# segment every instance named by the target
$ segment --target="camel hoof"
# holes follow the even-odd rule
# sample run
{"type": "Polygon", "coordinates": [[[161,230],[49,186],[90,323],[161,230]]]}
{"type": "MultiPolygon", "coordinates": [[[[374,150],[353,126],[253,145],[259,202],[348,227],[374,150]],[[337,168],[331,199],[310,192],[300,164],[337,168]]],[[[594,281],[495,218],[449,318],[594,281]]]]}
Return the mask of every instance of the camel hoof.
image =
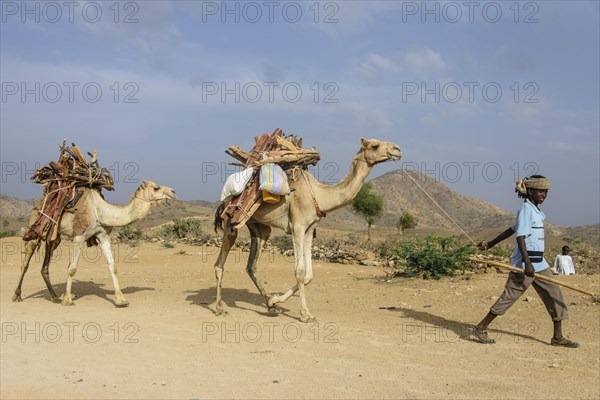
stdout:
{"type": "Polygon", "coordinates": [[[271,306],[269,307],[268,308],[268,313],[272,315],[278,315],[282,313],[283,311],[282,309],[276,306],[271,306]]]}
{"type": "Polygon", "coordinates": [[[21,302],[23,301],[20,294],[14,294],[12,298],[12,301],[15,302],[21,302]]]}
{"type": "Polygon", "coordinates": [[[127,307],[130,304],[129,301],[128,301],[124,299],[118,299],[115,301],[116,307],[121,308],[127,307]]]}
{"type": "Polygon", "coordinates": [[[316,322],[316,318],[314,316],[310,315],[303,315],[302,317],[301,315],[300,321],[304,323],[309,323],[316,322]]]}
{"type": "Polygon", "coordinates": [[[57,296],[53,296],[52,298],[51,296],[51,301],[54,303],[61,303],[62,300],[58,297],[57,296]]]}
{"type": "Polygon", "coordinates": [[[66,293],[64,294],[63,294],[59,300],[61,300],[61,304],[64,306],[73,306],[74,304],[73,299],[74,297],[72,293],[70,294],[72,295],[67,295],[66,293]]]}

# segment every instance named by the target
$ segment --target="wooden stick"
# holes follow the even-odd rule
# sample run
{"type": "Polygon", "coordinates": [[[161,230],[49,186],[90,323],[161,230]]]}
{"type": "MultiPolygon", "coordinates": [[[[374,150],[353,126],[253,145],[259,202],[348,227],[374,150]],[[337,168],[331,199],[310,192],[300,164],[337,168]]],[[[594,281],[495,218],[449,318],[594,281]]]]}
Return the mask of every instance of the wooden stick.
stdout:
{"type": "MultiPolygon", "coordinates": [[[[559,285],[585,294],[593,297],[598,298],[595,294],[572,285],[562,282],[559,280],[535,273],[534,272],[534,277],[543,280],[551,282],[559,285]]],[[[524,272],[524,270],[516,267],[492,260],[476,258],[477,257],[469,257],[469,260],[480,263],[488,264],[519,272],[524,272]]]]}

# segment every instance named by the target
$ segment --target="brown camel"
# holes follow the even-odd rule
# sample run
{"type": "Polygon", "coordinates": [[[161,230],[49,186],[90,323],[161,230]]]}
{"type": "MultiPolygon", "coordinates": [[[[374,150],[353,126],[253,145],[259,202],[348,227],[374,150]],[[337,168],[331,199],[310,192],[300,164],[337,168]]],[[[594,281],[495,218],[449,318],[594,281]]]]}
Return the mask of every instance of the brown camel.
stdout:
{"type": "MultiPolygon", "coordinates": [[[[77,268],[77,264],[85,243],[90,239],[96,238],[108,264],[115,290],[115,305],[120,306],[128,305],[120,289],[117,277],[117,271],[110,246],[110,233],[113,227],[125,226],[142,219],[149,213],[151,206],[162,200],[175,199],[175,191],[169,187],[159,185],[150,181],[143,181],[131,198],[129,205],[113,205],[105,201],[97,190],[89,189],[83,189],[84,193],[73,209],[65,211],[60,221],[59,232],[57,239],[46,244],[41,273],[49,291],[53,302],[61,302],[51,284],[49,277],[49,264],[53,252],[59,244],[62,236],[72,241],[72,250],[70,254],[66,292],[62,300],[63,305],[72,305],[74,300],[71,292],[72,280],[77,268]]],[[[21,287],[32,256],[39,243],[39,239],[27,242],[25,250],[25,257],[22,264],[20,278],[12,300],[16,302],[22,301],[21,294],[21,287]]],[[[39,199],[30,217],[30,226],[36,220],[41,203],[39,199]]]]}
{"type": "MultiPolygon", "coordinates": [[[[306,305],[305,288],[313,279],[311,252],[314,229],[325,214],[350,204],[375,164],[394,159],[397,160],[403,157],[399,145],[374,139],[361,139],[361,148],[353,160],[350,171],[347,176],[336,185],[329,185],[319,182],[305,170],[298,170],[292,183],[292,193],[282,197],[279,203],[273,204],[263,203],[246,223],[251,235],[251,245],[247,268],[247,272],[262,296],[270,313],[280,312],[275,304],[284,302],[298,290],[301,303],[301,322],[309,322],[314,320],[306,305]],[[295,275],[297,283],[283,294],[269,297],[256,276],[257,265],[264,243],[268,238],[272,227],[276,227],[292,235],[295,260],[295,275]]],[[[221,293],[224,265],[229,252],[237,237],[237,230],[223,223],[221,214],[230,199],[225,199],[218,208],[215,217],[215,229],[223,229],[223,243],[215,265],[215,272],[217,281],[216,314],[220,315],[228,313],[223,309],[221,293]]]]}

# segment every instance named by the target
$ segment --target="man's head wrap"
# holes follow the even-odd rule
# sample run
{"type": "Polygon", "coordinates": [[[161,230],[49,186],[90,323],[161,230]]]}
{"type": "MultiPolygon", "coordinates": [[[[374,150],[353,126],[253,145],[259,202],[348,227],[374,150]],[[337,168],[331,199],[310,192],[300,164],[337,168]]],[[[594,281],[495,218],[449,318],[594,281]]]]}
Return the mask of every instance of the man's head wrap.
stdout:
{"type": "Polygon", "coordinates": [[[515,191],[516,191],[524,195],[528,194],[527,193],[527,189],[531,189],[550,190],[550,183],[548,178],[525,178],[517,181],[515,191]]]}

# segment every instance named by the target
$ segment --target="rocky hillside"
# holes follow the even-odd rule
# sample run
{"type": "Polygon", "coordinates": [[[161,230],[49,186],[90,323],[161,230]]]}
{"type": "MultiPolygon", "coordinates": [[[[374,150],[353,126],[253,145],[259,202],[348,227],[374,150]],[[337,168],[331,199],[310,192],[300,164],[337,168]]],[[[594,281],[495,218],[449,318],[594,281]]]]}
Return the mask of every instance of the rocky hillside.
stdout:
{"type": "MultiPolygon", "coordinates": [[[[407,175],[404,171],[397,170],[383,175],[370,181],[373,185],[374,189],[383,196],[385,201],[384,216],[377,222],[377,226],[395,227],[397,221],[402,212],[408,212],[418,219],[418,227],[423,228],[430,228],[448,231],[459,231],[457,227],[407,175]]],[[[514,214],[479,199],[461,195],[432,178],[414,171],[407,172],[462,228],[469,232],[481,230],[490,226],[494,227],[508,225],[514,221],[514,214]]],[[[364,228],[364,221],[353,213],[350,206],[331,214],[331,221],[325,221],[326,227],[341,224],[351,227],[358,226],[364,228]]]]}
{"type": "Polygon", "coordinates": [[[34,202],[20,199],[12,196],[0,195],[0,222],[2,228],[17,229],[27,224],[34,202]]]}
{"type": "Polygon", "coordinates": [[[471,197],[461,195],[433,178],[415,171],[404,171],[398,170],[386,174],[371,181],[375,189],[384,196],[386,202],[385,213],[394,217],[384,223],[394,225],[400,215],[404,212],[408,212],[417,217],[421,226],[451,229],[457,229],[453,223],[417,185],[415,181],[464,229],[468,231],[475,231],[491,226],[500,226],[511,223],[514,218],[514,214],[484,201],[471,197]]]}

